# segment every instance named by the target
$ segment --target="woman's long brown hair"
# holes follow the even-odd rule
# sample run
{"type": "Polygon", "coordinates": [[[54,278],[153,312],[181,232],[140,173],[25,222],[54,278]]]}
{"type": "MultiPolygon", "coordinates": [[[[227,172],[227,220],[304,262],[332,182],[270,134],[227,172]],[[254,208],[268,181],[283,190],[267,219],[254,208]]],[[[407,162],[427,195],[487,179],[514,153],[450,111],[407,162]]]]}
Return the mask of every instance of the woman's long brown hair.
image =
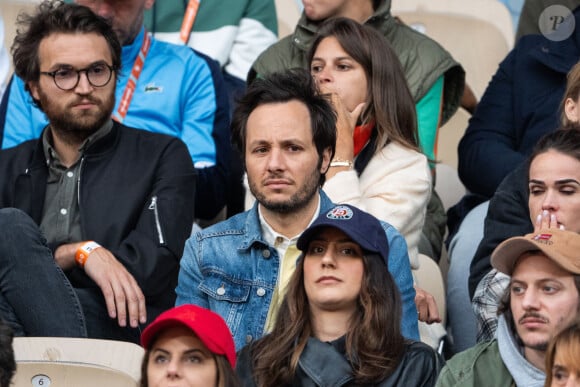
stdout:
{"type": "Polygon", "coordinates": [[[366,75],[368,88],[366,101],[367,105],[362,114],[362,123],[368,123],[374,121],[377,132],[377,140],[375,152],[379,151],[391,141],[419,152],[417,123],[415,105],[399,60],[388,41],[377,31],[371,27],[360,24],[353,20],[341,17],[331,19],[323,23],[319,30],[307,58],[310,65],[317,48],[321,41],[328,37],[335,37],[345,52],[361,65],[366,75]]]}
{"type": "MultiPolygon", "coordinates": [[[[401,334],[400,327],[402,312],[400,296],[394,281],[381,257],[375,254],[365,254],[363,258],[364,272],[361,288],[357,303],[358,311],[352,318],[349,330],[346,334],[346,354],[353,368],[353,375],[357,384],[376,383],[382,381],[392,373],[399,363],[404,351],[405,340],[401,334]]],[[[251,348],[251,357],[254,379],[258,387],[291,385],[297,369],[299,359],[312,332],[309,304],[305,290],[303,277],[304,259],[301,258],[288,286],[288,290],[279,310],[274,328],[270,334],[255,342],[251,348]]]]}

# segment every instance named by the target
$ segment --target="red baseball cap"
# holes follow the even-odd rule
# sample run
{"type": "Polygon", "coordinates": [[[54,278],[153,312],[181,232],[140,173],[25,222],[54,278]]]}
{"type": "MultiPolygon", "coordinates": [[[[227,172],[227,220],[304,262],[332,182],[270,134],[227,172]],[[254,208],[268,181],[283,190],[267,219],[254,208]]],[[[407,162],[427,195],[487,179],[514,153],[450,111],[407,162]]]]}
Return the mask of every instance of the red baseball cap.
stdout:
{"type": "Polygon", "coordinates": [[[203,343],[212,353],[220,355],[225,355],[233,368],[235,368],[236,357],[234,341],[230,330],[221,316],[207,309],[195,305],[185,304],[165,311],[161,314],[150,324],[145,329],[141,335],[141,344],[145,349],[149,349],[155,338],[159,333],[167,328],[180,325],[190,329],[203,343]]]}

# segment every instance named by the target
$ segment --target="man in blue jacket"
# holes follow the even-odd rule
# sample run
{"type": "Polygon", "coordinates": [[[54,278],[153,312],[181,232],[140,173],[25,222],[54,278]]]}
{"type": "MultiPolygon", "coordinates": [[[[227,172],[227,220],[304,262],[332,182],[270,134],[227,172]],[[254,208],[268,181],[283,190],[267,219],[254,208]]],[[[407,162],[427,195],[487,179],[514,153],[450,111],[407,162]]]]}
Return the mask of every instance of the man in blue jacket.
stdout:
{"type": "MultiPolygon", "coordinates": [[[[229,144],[229,108],[228,95],[218,63],[209,58],[196,53],[190,48],[158,41],[147,33],[143,25],[144,11],[153,5],[154,0],[106,0],[100,1],[76,0],[77,4],[84,5],[110,22],[122,45],[122,68],[118,75],[116,94],[116,104],[112,114],[115,120],[128,126],[171,135],[180,138],[186,144],[198,173],[200,189],[196,193],[196,216],[203,219],[213,219],[224,206],[231,148],[229,144]]],[[[27,140],[38,138],[47,121],[43,112],[34,105],[26,91],[24,83],[20,78],[14,77],[5,94],[0,111],[0,141],[2,150],[13,147],[27,140]]]]}
{"type": "Polygon", "coordinates": [[[24,18],[13,47],[15,72],[25,83],[33,101],[48,117],[49,122],[37,140],[31,140],[0,152],[0,310],[0,317],[9,323],[17,335],[93,337],[138,342],[141,327],[174,304],[179,261],[194,218],[195,171],[186,147],[179,138],[130,128],[111,120],[117,77],[120,68],[121,46],[109,23],[85,7],[57,2],[42,2],[35,15],[24,18]]]}
{"type": "MultiPolygon", "coordinates": [[[[296,247],[297,238],[321,212],[327,211],[335,205],[320,189],[328,169],[344,165],[344,161],[333,160],[336,138],[336,119],[332,108],[324,97],[318,95],[312,78],[306,70],[295,70],[272,75],[267,78],[254,81],[234,112],[233,121],[233,139],[244,158],[250,189],[257,200],[253,208],[193,235],[186,244],[179,275],[176,304],[192,303],[213,310],[223,317],[233,334],[237,350],[266,333],[273,327],[276,312],[285,294],[285,286],[294,270],[299,253],[296,247]]],[[[405,337],[418,339],[417,313],[414,301],[415,294],[406,244],[400,233],[389,224],[383,223],[389,246],[388,267],[400,290],[403,303],[402,333],[405,337]]]]}

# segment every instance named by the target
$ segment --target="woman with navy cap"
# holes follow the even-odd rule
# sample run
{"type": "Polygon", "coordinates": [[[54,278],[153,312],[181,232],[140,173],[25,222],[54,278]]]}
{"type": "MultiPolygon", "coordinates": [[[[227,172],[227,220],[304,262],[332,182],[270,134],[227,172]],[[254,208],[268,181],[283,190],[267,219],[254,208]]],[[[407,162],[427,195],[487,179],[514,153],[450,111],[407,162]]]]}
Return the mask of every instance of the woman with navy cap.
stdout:
{"type": "Polygon", "coordinates": [[[397,287],[387,269],[388,243],[381,224],[376,218],[349,205],[340,205],[320,215],[298,240],[297,245],[302,252],[295,272],[290,280],[285,298],[279,310],[273,332],[240,351],[236,371],[245,386],[349,386],[353,385],[378,386],[433,386],[443,363],[442,358],[428,346],[419,342],[406,341],[400,333],[401,303],[397,287]]]}
{"type": "Polygon", "coordinates": [[[234,343],[232,335],[223,319],[218,315],[206,309],[193,305],[183,305],[171,309],[158,316],[143,332],[141,336],[141,343],[146,350],[142,365],[142,374],[141,387],[181,386],[186,387],[232,387],[239,386],[238,380],[233,370],[236,362],[236,357],[234,343]]]}

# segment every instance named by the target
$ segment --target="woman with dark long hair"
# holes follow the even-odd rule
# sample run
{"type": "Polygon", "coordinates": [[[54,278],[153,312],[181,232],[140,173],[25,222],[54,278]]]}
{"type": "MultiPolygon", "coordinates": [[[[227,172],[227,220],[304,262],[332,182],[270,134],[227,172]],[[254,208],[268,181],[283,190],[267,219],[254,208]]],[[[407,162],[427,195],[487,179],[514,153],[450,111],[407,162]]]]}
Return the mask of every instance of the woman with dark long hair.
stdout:
{"type": "Polygon", "coordinates": [[[336,152],[329,169],[323,189],[334,202],[351,204],[394,226],[406,239],[412,268],[418,269],[418,247],[431,190],[431,175],[426,157],[419,151],[415,105],[399,60],[390,45],[378,31],[348,18],[334,18],[324,23],[320,28],[308,56],[311,73],[316,80],[321,93],[330,94],[338,115],[336,152]]]}
{"type": "Polygon", "coordinates": [[[376,218],[352,206],[340,205],[320,215],[298,240],[297,246],[302,252],[278,313],[276,323],[271,333],[246,347],[240,352],[236,370],[245,386],[351,386],[356,385],[375,386],[433,386],[444,361],[426,344],[405,340],[400,331],[401,303],[397,287],[387,269],[388,243],[382,226],[376,218]]]}

